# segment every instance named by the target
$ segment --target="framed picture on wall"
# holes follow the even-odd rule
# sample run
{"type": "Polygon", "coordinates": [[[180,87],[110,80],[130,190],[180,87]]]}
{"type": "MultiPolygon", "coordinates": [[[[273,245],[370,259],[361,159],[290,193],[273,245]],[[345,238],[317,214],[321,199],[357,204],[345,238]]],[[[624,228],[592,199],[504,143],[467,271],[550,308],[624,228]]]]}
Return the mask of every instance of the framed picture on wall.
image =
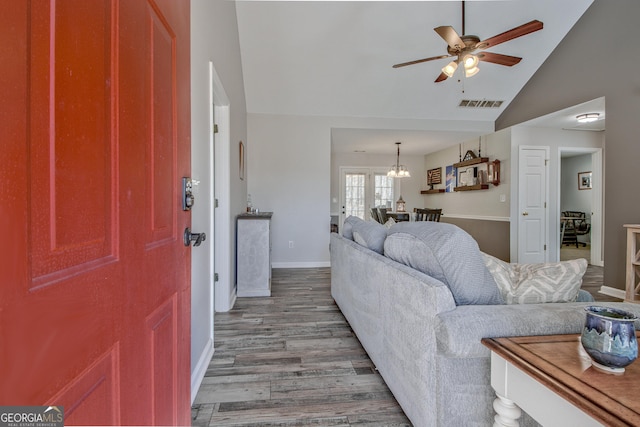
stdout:
{"type": "Polygon", "coordinates": [[[244,180],[245,174],[245,154],[244,145],[242,141],[240,141],[239,144],[239,176],[240,180],[244,180]]]}
{"type": "Polygon", "coordinates": [[[457,172],[456,168],[452,165],[448,166],[446,166],[446,184],[445,191],[448,192],[454,192],[454,188],[456,187],[457,183],[457,172]]]}
{"type": "Polygon", "coordinates": [[[592,173],[593,172],[590,171],[586,172],[579,172],[578,175],[578,189],[580,190],[584,190],[591,189],[592,187],[592,173]]]}

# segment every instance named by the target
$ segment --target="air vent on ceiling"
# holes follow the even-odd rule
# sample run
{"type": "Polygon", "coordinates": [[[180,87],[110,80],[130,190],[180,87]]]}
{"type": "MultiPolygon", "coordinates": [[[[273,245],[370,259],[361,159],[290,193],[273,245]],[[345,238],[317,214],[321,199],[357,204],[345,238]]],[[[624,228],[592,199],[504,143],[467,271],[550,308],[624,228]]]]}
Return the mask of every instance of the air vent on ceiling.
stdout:
{"type": "Polygon", "coordinates": [[[468,100],[464,99],[460,101],[459,107],[478,108],[499,108],[504,101],[498,100],[468,100]]]}

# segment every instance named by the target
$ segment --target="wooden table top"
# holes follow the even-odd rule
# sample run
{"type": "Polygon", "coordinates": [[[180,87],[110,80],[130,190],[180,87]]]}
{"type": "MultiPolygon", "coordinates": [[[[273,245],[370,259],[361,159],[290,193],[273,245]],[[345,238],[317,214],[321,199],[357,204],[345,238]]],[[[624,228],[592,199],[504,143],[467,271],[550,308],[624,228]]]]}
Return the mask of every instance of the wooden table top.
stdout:
{"type": "MultiPolygon", "coordinates": [[[[589,415],[607,426],[640,426],[640,364],[637,360],[627,367],[624,373],[618,375],[604,372],[592,366],[590,358],[581,346],[579,333],[569,335],[558,335],[500,338],[486,338],[481,341],[485,346],[547,387],[589,415]]],[[[635,333],[640,339],[640,332],[635,333]]]]}

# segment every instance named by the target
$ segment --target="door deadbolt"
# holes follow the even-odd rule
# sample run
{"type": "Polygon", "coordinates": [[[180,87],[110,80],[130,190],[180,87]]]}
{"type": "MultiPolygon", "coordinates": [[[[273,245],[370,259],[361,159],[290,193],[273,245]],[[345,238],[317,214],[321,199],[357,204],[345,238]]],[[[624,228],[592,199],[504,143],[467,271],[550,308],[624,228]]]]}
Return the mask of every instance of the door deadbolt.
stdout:
{"type": "Polygon", "coordinates": [[[192,233],[190,228],[186,227],[184,232],[183,241],[185,246],[190,246],[193,241],[193,246],[199,246],[202,242],[206,240],[206,233],[192,233]]]}
{"type": "Polygon", "coordinates": [[[190,210],[193,205],[195,201],[195,197],[193,194],[193,183],[191,179],[192,178],[184,177],[182,179],[182,210],[186,211],[190,210]]]}

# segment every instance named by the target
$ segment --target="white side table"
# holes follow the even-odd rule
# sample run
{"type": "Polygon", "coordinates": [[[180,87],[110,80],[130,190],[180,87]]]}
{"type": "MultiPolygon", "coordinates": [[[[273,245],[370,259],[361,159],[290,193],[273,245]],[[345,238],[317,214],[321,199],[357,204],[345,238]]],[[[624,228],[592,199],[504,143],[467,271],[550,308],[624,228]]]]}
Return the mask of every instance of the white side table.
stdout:
{"type": "Polygon", "coordinates": [[[512,427],[519,426],[520,408],[545,427],[590,426],[619,426],[640,425],[640,363],[633,363],[627,367],[623,375],[612,375],[592,367],[590,359],[580,344],[580,334],[501,338],[485,338],[481,342],[491,350],[491,384],[498,396],[493,405],[496,412],[494,427],[512,427]]]}

